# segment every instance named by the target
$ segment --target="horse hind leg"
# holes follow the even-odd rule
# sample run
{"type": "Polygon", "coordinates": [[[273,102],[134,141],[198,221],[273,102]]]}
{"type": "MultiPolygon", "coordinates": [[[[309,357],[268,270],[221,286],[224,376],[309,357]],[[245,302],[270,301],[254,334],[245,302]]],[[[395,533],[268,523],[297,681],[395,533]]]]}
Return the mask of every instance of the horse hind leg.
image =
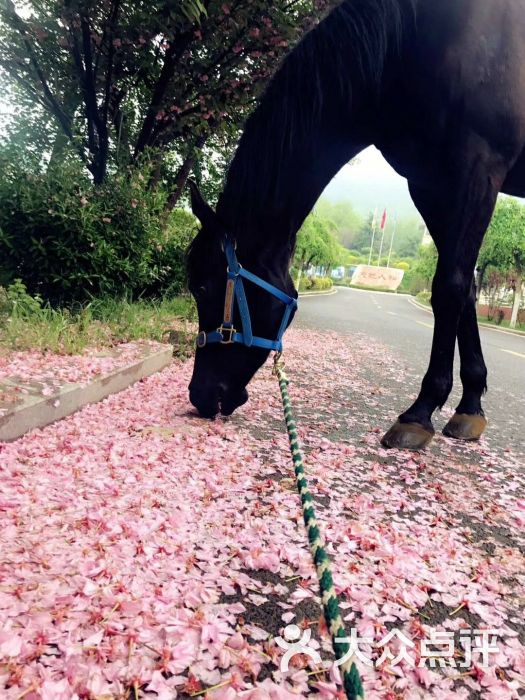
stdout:
{"type": "MultiPolygon", "coordinates": [[[[493,212],[501,180],[496,177],[487,177],[488,169],[480,167],[478,159],[478,167],[469,169],[453,187],[430,191],[411,186],[410,190],[415,203],[425,220],[438,248],[439,255],[437,268],[432,287],[432,306],[435,318],[435,322],[430,361],[416,401],[402,414],[381,440],[382,446],[417,450],[423,449],[432,439],[435,433],[432,421],[434,411],[445,404],[452,387],[454,354],[455,346],[461,319],[464,313],[469,322],[468,300],[475,264],[483,237],[493,212]]],[[[465,342],[469,324],[460,333],[465,361],[463,374],[469,387],[465,400],[465,410],[470,409],[466,402],[475,400],[467,378],[470,352],[470,346],[465,342]]],[[[449,433],[455,432],[451,426],[449,433]]]]}
{"type": "Polygon", "coordinates": [[[463,389],[462,399],[456,408],[455,413],[443,429],[444,435],[452,438],[464,440],[478,440],[487,426],[487,422],[481,403],[481,398],[487,387],[487,371],[483,356],[476,313],[476,290],[474,280],[472,280],[470,291],[459,321],[457,337],[461,364],[460,373],[463,389]]]}

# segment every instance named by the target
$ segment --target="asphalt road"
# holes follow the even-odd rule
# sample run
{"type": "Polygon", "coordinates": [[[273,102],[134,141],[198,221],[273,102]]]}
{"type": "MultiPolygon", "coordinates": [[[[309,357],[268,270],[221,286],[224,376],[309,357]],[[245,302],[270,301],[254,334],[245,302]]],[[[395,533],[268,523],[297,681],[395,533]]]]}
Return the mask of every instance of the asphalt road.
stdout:
{"type": "MultiPolygon", "coordinates": [[[[391,349],[409,370],[412,379],[405,396],[399,395],[398,413],[409,407],[412,395],[417,389],[428,364],[433,330],[433,314],[416,306],[409,296],[357,290],[339,287],[334,295],[301,297],[296,324],[301,327],[335,331],[344,334],[361,333],[367,335],[371,340],[391,349]]],[[[481,336],[485,359],[489,373],[489,390],[484,400],[484,405],[489,423],[487,434],[491,443],[525,454],[525,338],[503,331],[481,327],[481,336]]],[[[459,373],[459,357],[456,350],[454,389],[448,403],[452,407],[458,403],[461,392],[459,373]]]]}

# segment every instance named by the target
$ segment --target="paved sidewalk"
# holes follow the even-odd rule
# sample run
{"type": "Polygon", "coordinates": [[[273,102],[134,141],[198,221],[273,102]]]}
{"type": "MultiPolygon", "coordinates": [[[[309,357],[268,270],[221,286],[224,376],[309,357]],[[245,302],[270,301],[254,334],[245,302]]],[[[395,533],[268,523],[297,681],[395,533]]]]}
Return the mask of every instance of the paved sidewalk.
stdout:
{"type": "MultiPolygon", "coordinates": [[[[306,542],[291,468],[276,381],[267,365],[252,385],[250,402],[231,418],[205,422],[193,414],[186,400],[191,364],[177,364],[54,425],[0,448],[0,696],[7,699],[136,698],[172,699],[204,696],[217,700],[293,700],[299,697],[339,698],[317,598],[317,585],[306,542]],[[279,670],[283,652],[273,640],[292,622],[313,631],[313,643],[327,669],[303,655],[293,657],[289,672],[279,670]]],[[[366,337],[294,330],[287,335],[286,358],[307,468],[319,518],[333,553],[336,585],[341,595],[348,628],[374,643],[360,643],[362,673],[369,700],[459,699],[513,700],[522,697],[525,686],[524,608],[525,598],[525,499],[524,456],[489,446],[452,443],[439,435],[425,454],[390,452],[380,448],[379,437],[392,419],[406,371],[401,363],[366,337]],[[445,634],[455,654],[446,668],[430,668],[422,642],[437,630],[445,634]],[[482,629],[494,629],[499,651],[469,660],[468,642],[480,642],[482,629]],[[405,659],[398,663],[378,660],[389,650],[394,658],[402,650],[398,634],[404,634],[405,659]]]]}

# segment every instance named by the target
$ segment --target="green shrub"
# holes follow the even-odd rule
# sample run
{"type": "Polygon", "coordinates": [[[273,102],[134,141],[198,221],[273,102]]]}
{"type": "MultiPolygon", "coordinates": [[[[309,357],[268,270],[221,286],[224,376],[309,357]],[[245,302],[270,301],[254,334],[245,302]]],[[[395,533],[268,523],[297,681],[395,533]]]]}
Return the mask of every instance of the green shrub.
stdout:
{"type": "Polygon", "coordinates": [[[40,296],[30,296],[25,285],[20,279],[16,279],[13,283],[6,288],[8,289],[0,288],[0,314],[10,317],[23,317],[27,318],[39,312],[42,307],[42,300],[40,296]]]}
{"type": "Polygon", "coordinates": [[[146,162],[141,168],[130,169],[109,177],[103,185],[94,187],[78,166],[63,164],[40,175],[17,172],[0,182],[0,283],[5,285],[21,278],[32,296],[39,295],[55,304],[79,301],[101,296],[122,296],[127,293],[132,297],[180,292],[184,282],[184,253],[190,234],[195,228],[193,217],[185,212],[174,213],[166,222],[165,209],[167,191],[148,187],[150,168],[146,162]]]}
{"type": "Polygon", "coordinates": [[[421,291],[416,295],[416,299],[420,302],[426,305],[430,305],[431,293],[430,291],[421,291]]]}
{"type": "Polygon", "coordinates": [[[188,247],[198,231],[198,224],[196,218],[190,213],[184,210],[174,210],[169,217],[166,227],[160,238],[153,247],[151,262],[155,273],[155,279],[142,290],[142,295],[147,297],[176,296],[184,289],[186,282],[186,252],[188,247]]]}
{"type": "Polygon", "coordinates": [[[409,262],[401,261],[394,264],[394,268],[399,269],[406,271],[410,270],[410,266],[409,262]]]}
{"type": "Polygon", "coordinates": [[[322,277],[303,277],[300,282],[299,289],[300,292],[307,291],[323,291],[328,290],[332,288],[333,284],[332,280],[330,278],[322,277]]]}
{"type": "Polygon", "coordinates": [[[37,350],[62,354],[78,354],[88,347],[110,347],[121,342],[143,339],[166,341],[167,335],[175,325],[178,342],[177,352],[184,354],[193,346],[193,334],[182,330],[180,320],[195,320],[195,306],[189,296],[150,301],[108,298],[95,300],[87,304],[75,304],[71,309],[55,308],[28,294],[24,284],[18,280],[6,289],[0,287],[0,347],[18,350],[37,350]]]}
{"type": "Polygon", "coordinates": [[[368,261],[362,256],[358,255],[348,254],[345,261],[347,266],[356,266],[360,264],[367,264],[368,261]]]}
{"type": "Polygon", "coordinates": [[[347,287],[351,286],[351,282],[352,278],[350,277],[345,277],[341,279],[333,282],[337,286],[347,286],[347,287]]]}

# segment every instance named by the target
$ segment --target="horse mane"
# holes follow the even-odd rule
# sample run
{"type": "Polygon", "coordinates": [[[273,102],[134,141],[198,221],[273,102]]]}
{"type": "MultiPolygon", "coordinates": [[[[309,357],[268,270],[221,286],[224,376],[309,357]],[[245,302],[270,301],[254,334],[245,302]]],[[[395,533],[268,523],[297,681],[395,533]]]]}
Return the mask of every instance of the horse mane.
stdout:
{"type": "Polygon", "coordinates": [[[359,86],[378,96],[387,58],[401,46],[403,14],[407,5],[413,10],[414,0],[344,0],[289,53],[268,86],[259,105],[247,121],[237,151],[228,171],[224,190],[218,202],[218,215],[236,236],[246,225],[248,219],[269,211],[279,212],[283,210],[290,188],[296,185],[286,177],[286,165],[300,149],[309,149],[315,154],[322,129],[334,128],[335,120],[351,116],[353,92],[359,86]]]}

